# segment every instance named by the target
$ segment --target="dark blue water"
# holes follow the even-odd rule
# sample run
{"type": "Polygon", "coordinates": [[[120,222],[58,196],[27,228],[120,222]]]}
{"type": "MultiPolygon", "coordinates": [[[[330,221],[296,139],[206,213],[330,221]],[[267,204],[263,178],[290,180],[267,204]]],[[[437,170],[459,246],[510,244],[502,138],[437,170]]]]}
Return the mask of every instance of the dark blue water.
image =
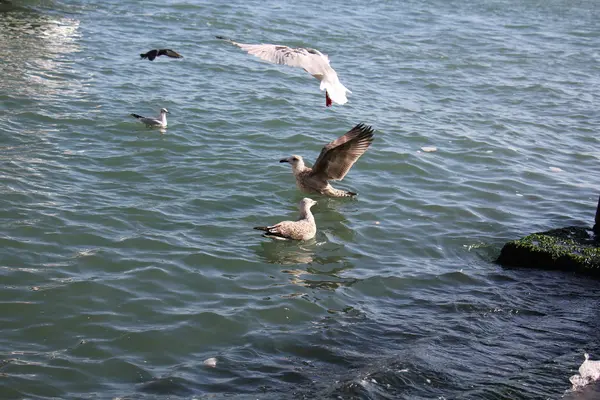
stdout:
{"type": "Polygon", "coordinates": [[[586,353],[599,360],[599,282],[567,273],[503,268],[494,263],[504,242],[540,230],[592,223],[599,187],[600,8],[595,1],[546,1],[308,2],[254,1],[222,3],[161,1],[42,2],[30,1],[0,5],[0,367],[0,399],[162,398],[527,399],[561,398],[586,353]],[[376,128],[375,141],[338,187],[360,193],[356,200],[319,199],[314,211],[318,229],[315,240],[304,243],[272,243],[250,228],[297,217],[296,204],[304,195],[295,188],[291,170],[277,161],[294,153],[313,163],[324,145],[361,121],[376,128]],[[328,54],[343,83],[352,91],[347,104],[326,109],[317,81],[299,69],[265,63],[213,38],[220,34],[248,43],[271,43],[314,47],[328,54]],[[163,106],[171,111],[166,132],[146,128],[128,114],[156,115],[163,106]],[[140,60],[139,54],[161,46],[181,52],[183,59],[140,60]],[[218,360],[215,369],[202,363],[213,356],[218,360]]]}

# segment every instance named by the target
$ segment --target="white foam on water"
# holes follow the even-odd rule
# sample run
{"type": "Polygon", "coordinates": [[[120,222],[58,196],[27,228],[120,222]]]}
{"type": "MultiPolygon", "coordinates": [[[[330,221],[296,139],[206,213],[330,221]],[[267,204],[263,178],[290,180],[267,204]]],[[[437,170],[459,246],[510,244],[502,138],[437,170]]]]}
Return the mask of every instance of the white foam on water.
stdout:
{"type": "Polygon", "coordinates": [[[203,364],[208,367],[215,368],[217,363],[217,359],[213,357],[212,357],[203,361],[203,364]]]}

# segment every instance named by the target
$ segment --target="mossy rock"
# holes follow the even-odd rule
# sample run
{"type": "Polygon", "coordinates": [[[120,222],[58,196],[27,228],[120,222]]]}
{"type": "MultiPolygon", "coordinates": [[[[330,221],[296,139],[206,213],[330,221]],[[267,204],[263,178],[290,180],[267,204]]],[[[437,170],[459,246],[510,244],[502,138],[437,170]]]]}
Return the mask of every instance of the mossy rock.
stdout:
{"type": "Polygon", "coordinates": [[[501,265],[508,266],[553,269],[582,272],[589,275],[600,276],[600,237],[594,236],[589,228],[583,227],[567,227],[540,233],[535,233],[518,240],[512,241],[505,244],[497,261],[501,265]]]}

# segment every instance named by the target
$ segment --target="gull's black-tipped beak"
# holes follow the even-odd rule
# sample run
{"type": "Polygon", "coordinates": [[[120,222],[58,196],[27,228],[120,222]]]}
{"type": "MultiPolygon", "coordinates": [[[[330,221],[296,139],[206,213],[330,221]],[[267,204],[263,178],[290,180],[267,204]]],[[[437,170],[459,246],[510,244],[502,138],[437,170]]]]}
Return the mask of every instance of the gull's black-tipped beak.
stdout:
{"type": "Polygon", "coordinates": [[[284,163],[289,162],[288,159],[282,159],[281,158],[280,163],[284,163]]]}

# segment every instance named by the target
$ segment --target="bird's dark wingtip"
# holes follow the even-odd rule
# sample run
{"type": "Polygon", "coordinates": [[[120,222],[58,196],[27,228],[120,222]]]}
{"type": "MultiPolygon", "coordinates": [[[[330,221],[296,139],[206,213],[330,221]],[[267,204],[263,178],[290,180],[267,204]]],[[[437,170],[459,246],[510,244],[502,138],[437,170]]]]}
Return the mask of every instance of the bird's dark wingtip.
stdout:
{"type": "Polygon", "coordinates": [[[374,130],[372,126],[368,125],[365,124],[361,122],[353,129],[355,129],[359,130],[361,136],[365,136],[371,138],[373,137],[374,130]]]}

